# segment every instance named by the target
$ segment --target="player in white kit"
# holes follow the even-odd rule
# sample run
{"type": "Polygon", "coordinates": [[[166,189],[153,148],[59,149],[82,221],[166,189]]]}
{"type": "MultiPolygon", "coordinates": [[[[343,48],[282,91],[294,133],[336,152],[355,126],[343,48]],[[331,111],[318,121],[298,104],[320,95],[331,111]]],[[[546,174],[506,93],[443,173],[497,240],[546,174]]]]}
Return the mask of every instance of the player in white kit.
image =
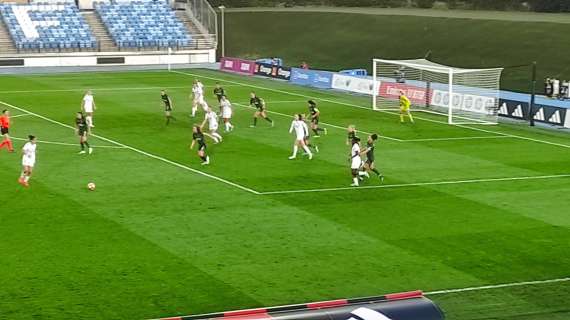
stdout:
{"type": "Polygon", "coordinates": [[[220,100],[220,105],[222,118],[224,123],[226,133],[227,132],[232,131],[234,127],[231,123],[231,119],[233,111],[232,112],[232,107],[231,103],[224,94],[220,100]]]}
{"type": "Polygon", "coordinates": [[[298,151],[299,146],[303,148],[310,160],[314,157],[312,153],[305,143],[305,138],[308,134],[308,127],[302,119],[302,115],[296,114],[293,121],[292,121],[289,133],[293,133],[294,132],[296,139],[294,143],[293,150],[293,154],[288,158],[291,160],[295,159],[298,151]]]}
{"type": "Polygon", "coordinates": [[[36,137],[32,135],[28,136],[29,140],[22,148],[22,172],[18,181],[22,185],[29,188],[29,180],[32,174],[33,169],[35,165],[36,155],[36,148],[37,146],[36,141],[36,137]]]}
{"type": "Polygon", "coordinates": [[[213,139],[215,143],[219,143],[223,140],[222,136],[218,133],[217,134],[218,126],[218,115],[210,108],[208,108],[206,112],[204,120],[201,125],[201,128],[203,128],[207,122],[210,133],[208,136],[209,136],[213,139]]]}
{"type": "Polygon", "coordinates": [[[351,171],[353,179],[351,186],[355,187],[359,186],[359,179],[361,176],[365,176],[369,177],[369,174],[365,171],[360,171],[360,169],[363,164],[361,156],[362,156],[362,151],[360,147],[360,138],[356,137],[352,140],[351,155],[350,161],[351,163],[351,171]]]}
{"type": "Polygon", "coordinates": [[[96,109],[96,107],[93,95],[91,90],[88,90],[84,96],[82,102],[82,110],[86,115],[86,119],[88,127],[91,128],[95,127],[94,125],[93,118],[93,114],[96,109]]]}
{"type": "Polygon", "coordinates": [[[205,112],[208,110],[208,105],[205,100],[204,97],[204,86],[199,80],[195,80],[193,85],[192,88],[192,92],[191,97],[193,102],[192,103],[192,117],[195,117],[195,115],[199,105],[202,107],[205,112]]]}

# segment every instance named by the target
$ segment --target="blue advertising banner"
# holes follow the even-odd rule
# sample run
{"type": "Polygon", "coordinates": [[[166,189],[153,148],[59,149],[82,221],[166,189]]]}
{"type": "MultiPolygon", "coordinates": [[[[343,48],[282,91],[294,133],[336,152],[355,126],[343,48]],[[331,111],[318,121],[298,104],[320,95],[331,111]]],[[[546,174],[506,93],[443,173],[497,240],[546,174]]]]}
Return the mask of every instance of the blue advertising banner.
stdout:
{"type": "Polygon", "coordinates": [[[332,84],[333,72],[303,69],[299,68],[291,68],[291,82],[295,84],[306,85],[315,87],[320,88],[328,89],[332,88],[332,84]]]}
{"type": "MultiPolygon", "coordinates": [[[[566,118],[568,113],[568,109],[536,103],[533,112],[534,113],[533,117],[535,121],[546,123],[559,126],[564,126],[566,122],[566,118]]],[[[529,104],[530,103],[505,99],[500,99],[499,110],[499,115],[501,116],[524,120],[528,119],[529,108],[529,104]]]]}

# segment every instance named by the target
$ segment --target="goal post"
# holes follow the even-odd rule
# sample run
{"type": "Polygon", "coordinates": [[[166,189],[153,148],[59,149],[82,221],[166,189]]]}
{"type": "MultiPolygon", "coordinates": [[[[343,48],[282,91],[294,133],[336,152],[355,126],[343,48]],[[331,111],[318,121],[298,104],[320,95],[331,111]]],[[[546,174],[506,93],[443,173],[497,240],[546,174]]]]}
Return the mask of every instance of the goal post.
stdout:
{"type": "Polygon", "coordinates": [[[374,90],[372,104],[374,110],[397,110],[399,106],[399,98],[401,91],[408,97],[412,104],[412,109],[446,116],[449,124],[498,124],[500,80],[503,68],[477,69],[464,69],[438,64],[425,59],[397,60],[373,59],[373,77],[374,87],[380,90],[374,90]]]}

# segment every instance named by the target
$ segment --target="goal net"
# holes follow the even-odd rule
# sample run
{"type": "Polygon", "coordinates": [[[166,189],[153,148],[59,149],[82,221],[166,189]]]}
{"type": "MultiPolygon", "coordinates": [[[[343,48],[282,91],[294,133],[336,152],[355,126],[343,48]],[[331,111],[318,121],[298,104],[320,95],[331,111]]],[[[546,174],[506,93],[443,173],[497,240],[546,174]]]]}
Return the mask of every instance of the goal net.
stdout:
{"type": "Polygon", "coordinates": [[[403,60],[395,60],[373,59],[373,75],[374,87],[380,90],[374,90],[373,99],[373,109],[378,110],[397,110],[399,106],[399,97],[402,92],[408,97],[412,104],[412,109],[444,115],[448,117],[448,124],[498,124],[500,78],[503,68],[481,69],[468,69],[456,68],[435,63],[425,59],[403,60]]]}

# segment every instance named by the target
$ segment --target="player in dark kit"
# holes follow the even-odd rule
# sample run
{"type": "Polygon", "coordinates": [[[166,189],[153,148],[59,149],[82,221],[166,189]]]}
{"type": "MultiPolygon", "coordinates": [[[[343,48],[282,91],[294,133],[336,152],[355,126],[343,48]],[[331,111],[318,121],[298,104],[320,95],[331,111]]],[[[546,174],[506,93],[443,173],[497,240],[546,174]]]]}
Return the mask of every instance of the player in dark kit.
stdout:
{"type": "Polygon", "coordinates": [[[219,82],[216,82],[215,88],[214,88],[213,92],[217,99],[219,103],[221,103],[222,97],[227,95],[226,94],[225,89],[221,86],[219,82]]]}
{"type": "Polygon", "coordinates": [[[80,147],[81,145],[81,150],[78,154],[84,154],[86,153],[85,148],[87,146],[89,155],[93,153],[93,149],[89,144],[87,140],[88,140],[88,134],[89,126],[88,126],[86,117],[84,116],[82,112],[77,112],[75,122],[76,132],[79,137],[80,147]]]}
{"type": "Polygon", "coordinates": [[[319,131],[320,133],[321,131],[325,133],[325,135],[327,134],[327,130],[322,128],[319,128],[319,124],[320,112],[316,104],[317,103],[312,100],[308,100],[310,117],[311,124],[311,128],[314,133],[316,138],[320,137],[319,131]]]}
{"type": "Polygon", "coordinates": [[[266,106],[264,100],[258,97],[255,93],[256,92],[251,92],[250,97],[250,106],[256,108],[256,112],[254,114],[253,124],[249,127],[256,127],[257,123],[257,118],[260,116],[269,122],[270,122],[272,127],[274,126],[274,122],[269,118],[267,116],[266,106]]]}
{"type": "Polygon", "coordinates": [[[206,153],[206,149],[207,149],[205,141],[205,135],[203,134],[199,125],[194,125],[193,128],[193,139],[191,144],[190,149],[193,149],[196,144],[198,144],[198,149],[197,153],[198,155],[202,160],[202,165],[208,165],[210,162],[209,156],[206,153]]]}
{"type": "Polygon", "coordinates": [[[166,124],[167,126],[170,122],[170,120],[176,120],[171,114],[171,113],[173,109],[173,105],[172,101],[168,95],[167,94],[165,90],[161,90],[161,99],[163,103],[165,108],[166,124]]]}
{"type": "Polygon", "coordinates": [[[366,155],[367,159],[364,164],[364,170],[375,173],[382,182],[384,180],[384,176],[375,168],[375,143],[378,139],[378,135],[377,134],[373,134],[368,137],[368,138],[366,147],[361,154],[366,155]]]}

